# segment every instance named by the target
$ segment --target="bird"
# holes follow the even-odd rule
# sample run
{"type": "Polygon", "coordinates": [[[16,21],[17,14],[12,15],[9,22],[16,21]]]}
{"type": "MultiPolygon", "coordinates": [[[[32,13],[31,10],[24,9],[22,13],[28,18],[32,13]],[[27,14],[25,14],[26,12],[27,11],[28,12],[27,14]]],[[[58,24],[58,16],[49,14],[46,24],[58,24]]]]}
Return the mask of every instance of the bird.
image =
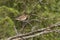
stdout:
{"type": "Polygon", "coordinates": [[[28,17],[28,15],[24,14],[22,14],[22,15],[16,18],[16,20],[23,21],[25,21],[28,17]]]}

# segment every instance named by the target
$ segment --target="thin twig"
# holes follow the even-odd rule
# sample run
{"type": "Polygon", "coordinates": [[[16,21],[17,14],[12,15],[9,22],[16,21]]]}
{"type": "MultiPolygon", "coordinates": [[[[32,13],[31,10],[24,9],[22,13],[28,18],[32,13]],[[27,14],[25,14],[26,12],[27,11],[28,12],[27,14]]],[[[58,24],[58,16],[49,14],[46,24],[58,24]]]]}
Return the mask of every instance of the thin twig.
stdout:
{"type": "Polygon", "coordinates": [[[44,34],[51,32],[53,32],[60,31],[60,30],[46,30],[42,32],[39,32],[35,33],[37,32],[33,33],[34,32],[30,33],[24,34],[17,36],[15,36],[11,38],[8,39],[11,40],[18,38],[16,39],[20,38],[20,40],[22,36],[23,39],[35,37],[39,35],[44,34]]]}
{"type": "Polygon", "coordinates": [[[21,37],[25,39],[28,38],[34,37],[39,35],[51,32],[55,31],[53,32],[59,32],[60,30],[47,30],[50,29],[56,26],[60,26],[60,22],[57,22],[57,23],[50,26],[46,28],[39,29],[35,31],[28,33],[17,36],[15,36],[8,38],[8,40],[12,40],[16,38],[21,38],[21,37]]]}
{"type": "Polygon", "coordinates": [[[18,32],[15,26],[14,25],[14,29],[16,33],[17,36],[18,34],[18,32]]]}

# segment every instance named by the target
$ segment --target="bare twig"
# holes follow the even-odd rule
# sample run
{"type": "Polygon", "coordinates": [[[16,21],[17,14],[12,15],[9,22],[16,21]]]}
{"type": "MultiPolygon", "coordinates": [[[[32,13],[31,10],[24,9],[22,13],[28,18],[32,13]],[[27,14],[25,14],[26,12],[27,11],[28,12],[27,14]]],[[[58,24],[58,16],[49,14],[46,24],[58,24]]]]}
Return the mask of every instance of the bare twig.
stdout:
{"type": "Polygon", "coordinates": [[[38,31],[34,33],[34,32],[29,33],[20,35],[19,36],[15,36],[8,39],[11,40],[18,38],[16,39],[20,38],[20,40],[22,36],[23,39],[34,37],[35,37],[39,35],[44,34],[51,32],[53,32],[60,31],[60,30],[46,30],[42,32],[38,32],[38,31]]]}
{"type": "Polygon", "coordinates": [[[60,26],[60,22],[57,22],[57,23],[50,26],[46,28],[39,29],[29,33],[23,34],[18,36],[14,36],[7,39],[10,40],[12,40],[18,38],[23,38],[24,39],[33,37],[43,34],[51,32],[59,32],[60,30],[47,30],[53,28],[56,26],[60,26]]]}
{"type": "Polygon", "coordinates": [[[16,33],[17,36],[18,34],[18,32],[15,26],[14,25],[14,29],[16,33]]]}

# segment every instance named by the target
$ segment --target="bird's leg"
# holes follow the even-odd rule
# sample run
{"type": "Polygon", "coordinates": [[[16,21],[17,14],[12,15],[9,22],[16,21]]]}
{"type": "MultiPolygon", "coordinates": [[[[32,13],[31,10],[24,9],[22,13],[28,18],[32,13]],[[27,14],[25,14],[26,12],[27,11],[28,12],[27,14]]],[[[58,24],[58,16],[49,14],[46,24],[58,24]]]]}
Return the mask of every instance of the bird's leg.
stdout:
{"type": "Polygon", "coordinates": [[[32,27],[32,24],[31,24],[29,19],[26,21],[24,21],[32,27]]]}
{"type": "Polygon", "coordinates": [[[20,31],[21,31],[22,34],[23,32],[23,31],[27,23],[25,22],[23,22],[22,25],[22,27],[20,31]]]}
{"type": "Polygon", "coordinates": [[[32,28],[32,24],[27,20],[28,21],[24,21],[22,26],[21,31],[23,34],[23,31],[26,25],[29,24],[32,28]]]}
{"type": "Polygon", "coordinates": [[[30,17],[29,15],[27,19],[28,20],[24,21],[32,27],[32,25],[30,23],[30,17]]]}
{"type": "Polygon", "coordinates": [[[26,23],[29,24],[32,28],[32,24],[29,22],[26,23]]]}

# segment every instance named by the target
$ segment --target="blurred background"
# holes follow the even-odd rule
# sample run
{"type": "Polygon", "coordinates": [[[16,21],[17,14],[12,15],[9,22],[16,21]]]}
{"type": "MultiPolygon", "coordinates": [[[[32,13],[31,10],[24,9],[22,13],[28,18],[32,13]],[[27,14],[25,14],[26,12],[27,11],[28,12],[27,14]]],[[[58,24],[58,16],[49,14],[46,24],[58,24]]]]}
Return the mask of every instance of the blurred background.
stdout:
{"type": "MultiPolygon", "coordinates": [[[[60,0],[0,0],[0,40],[4,40],[9,37],[11,37],[17,35],[15,29],[14,30],[14,26],[19,34],[21,33],[25,33],[31,32],[31,29],[34,28],[36,28],[33,30],[41,29],[42,28],[46,28],[46,27],[51,25],[52,24],[57,23],[55,22],[60,22],[60,0]],[[24,23],[15,19],[15,18],[22,14],[24,14],[23,11],[25,11],[27,15],[28,14],[30,16],[28,22],[31,24],[26,24],[24,29],[23,32],[20,31],[20,29],[21,29],[23,24],[21,23],[24,23]],[[30,15],[33,14],[35,15],[30,15]],[[31,21],[32,19],[33,21],[31,21]],[[35,20],[33,20],[33,19],[34,19],[35,20]],[[29,22],[30,21],[32,22],[29,22]],[[38,21],[38,22],[37,23],[37,21],[38,21]],[[31,25],[32,25],[32,26],[31,27],[31,25]]],[[[54,33],[53,31],[52,33],[44,34],[45,35],[40,35],[36,37],[27,39],[25,40],[60,40],[60,33],[55,33],[57,32],[54,33]]],[[[54,29],[60,29],[59,27],[55,27],[54,29]]]]}

